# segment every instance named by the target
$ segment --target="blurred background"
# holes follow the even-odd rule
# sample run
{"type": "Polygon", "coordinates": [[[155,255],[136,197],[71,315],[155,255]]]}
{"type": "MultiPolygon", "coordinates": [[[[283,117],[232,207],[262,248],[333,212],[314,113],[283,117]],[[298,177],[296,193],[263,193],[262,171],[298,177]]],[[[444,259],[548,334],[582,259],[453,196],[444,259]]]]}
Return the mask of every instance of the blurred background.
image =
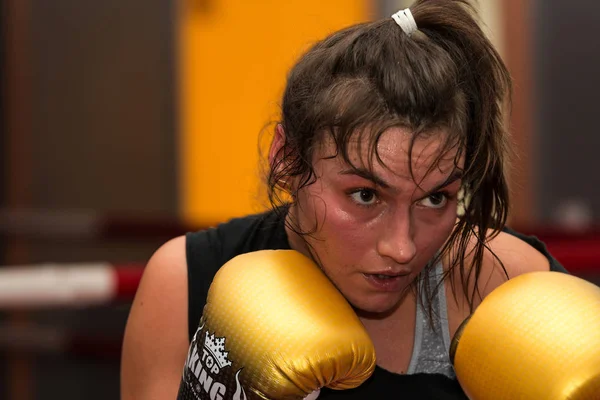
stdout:
{"type": "MultiPolygon", "coordinates": [[[[23,400],[118,399],[120,342],[132,298],[143,267],[155,249],[171,237],[264,209],[257,152],[268,144],[287,70],[308,45],[334,30],[362,21],[389,16],[412,1],[388,0],[101,0],[1,0],[0,201],[0,275],[0,329],[0,399],[23,400]],[[24,294],[22,282],[40,287],[24,294]],[[65,275],[64,266],[80,273],[65,275]],[[62,289],[69,281],[74,291],[62,289]]],[[[596,283],[600,282],[600,236],[597,229],[600,207],[597,114],[600,61],[600,3],[590,0],[481,0],[482,25],[509,66],[515,82],[514,107],[508,122],[519,152],[511,174],[514,202],[510,225],[544,239],[553,253],[573,273],[596,283]]]]}

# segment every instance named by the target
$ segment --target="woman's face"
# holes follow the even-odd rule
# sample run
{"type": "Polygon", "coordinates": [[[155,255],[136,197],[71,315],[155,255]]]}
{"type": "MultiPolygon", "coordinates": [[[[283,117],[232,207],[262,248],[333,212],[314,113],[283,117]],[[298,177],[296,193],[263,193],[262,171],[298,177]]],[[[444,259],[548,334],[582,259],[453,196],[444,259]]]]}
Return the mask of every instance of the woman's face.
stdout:
{"type": "MultiPolygon", "coordinates": [[[[374,161],[372,169],[368,168],[368,149],[358,150],[357,146],[350,147],[351,160],[356,169],[345,163],[341,157],[326,158],[336,152],[333,142],[325,142],[314,156],[314,167],[317,179],[315,183],[301,189],[291,212],[304,232],[317,228],[316,234],[305,237],[314,256],[328,276],[354,307],[369,313],[386,313],[400,303],[406,290],[448,238],[456,221],[457,213],[457,195],[461,185],[460,174],[455,165],[456,148],[446,153],[435,166],[435,161],[440,155],[444,138],[443,130],[416,141],[412,151],[413,181],[409,168],[409,156],[410,132],[403,128],[391,128],[382,135],[378,144],[378,152],[384,164],[374,161]]],[[[288,232],[293,248],[308,254],[306,245],[296,236],[288,232]]],[[[458,167],[463,168],[460,160],[458,167]]]]}

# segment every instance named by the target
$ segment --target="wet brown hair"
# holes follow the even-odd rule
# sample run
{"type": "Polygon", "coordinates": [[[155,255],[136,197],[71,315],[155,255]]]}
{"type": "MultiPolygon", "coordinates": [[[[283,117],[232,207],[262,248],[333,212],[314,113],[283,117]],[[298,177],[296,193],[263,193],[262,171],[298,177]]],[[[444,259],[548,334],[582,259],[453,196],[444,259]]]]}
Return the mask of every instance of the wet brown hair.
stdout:
{"type": "MultiPolygon", "coordinates": [[[[448,133],[438,160],[453,149],[458,150],[457,159],[464,156],[463,189],[468,198],[461,202],[462,212],[454,229],[432,266],[445,254],[452,258],[449,274],[458,267],[464,290],[472,311],[477,287],[469,291],[470,283],[476,282],[480,275],[486,243],[505,225],[509,208],[509,192],[506,176],[509,154],[509,138],[504,126],[505,110],[510,103],[511,83],[509,74],[499,55],[480,27],[474,3],[467,0],[418,0],[410,8],[419,30],[409,36],[390,18],[355,25],[334,33],[310,48],[290,71],[283,97],[280,123],[285,133],[285,142],[271,165],[267,176],[269,200],[276,211],[284,203],[294,200],[296,192],[314,182],[313,157],[315,150],[327,136],[334,140],[338,156],[351,165],[348,142],[353,138],[369,148],[372,162],[382,162],[377,153],[377,143],[382,134],[391,127],[400,126],[413,131],[411,147],[418,138],[442,128],[448,133]],[[301,183],[293,189],[281,184],[293,176],[301,183]],[[466,266],[465,258],[469,252],[471,264],[466,266]]],[[[299,232],[293,220],[290,227],[303,236],[312,232],[299,232]]]]}

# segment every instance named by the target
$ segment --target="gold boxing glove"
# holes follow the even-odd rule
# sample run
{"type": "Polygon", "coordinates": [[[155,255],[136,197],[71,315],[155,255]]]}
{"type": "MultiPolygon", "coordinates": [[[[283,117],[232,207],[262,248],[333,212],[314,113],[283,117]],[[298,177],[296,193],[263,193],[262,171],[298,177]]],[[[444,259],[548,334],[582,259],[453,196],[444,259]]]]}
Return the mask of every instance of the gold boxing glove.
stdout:
{"type": "Polygon", "coordinates": [[[357,387],[373,373],[376,361],[374,347],[365,329],[350,305],[314,262],[295,250],[262,250],[237,256],[220,268],[210,287],[200,326],[190,346],[178,399],[244,400],[249,399],[302,399],[323,387],[345,389],[357,387]]]}
{"type": "Polygon", "coordinates": [[[459,382],[470,399],[475,400],[596,400],[600,399],[600,287],[580,278],[563,273],[546,271],[527,273],[509,280],[490,293],[467,321],[459,328],[452,342],[451,355],[459,382]]]}

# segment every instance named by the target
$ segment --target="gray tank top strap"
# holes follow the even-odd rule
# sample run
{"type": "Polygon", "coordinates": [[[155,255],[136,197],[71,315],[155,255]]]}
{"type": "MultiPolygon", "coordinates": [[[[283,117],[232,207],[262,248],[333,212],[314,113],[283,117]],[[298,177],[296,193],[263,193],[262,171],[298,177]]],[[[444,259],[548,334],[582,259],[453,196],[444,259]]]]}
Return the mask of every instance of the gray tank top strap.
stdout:
{"type": "MultiPolygon", "coordinates": [[[[422,302],[417,301],[417,306],[415,326],[415,337],[412,355],[407,374],[424,373],[440,373],[454,379],[456,376],[449,358],[450,338],[447,311],[446,293],[443,283],[434,297],[429,299],[425,291],[421,289],[422,302]],[[428,305],[431,300],[433,315],[433,327],[429,320],[427,310],[423,307],[422,303],[428,305]]],[[[434,268],[428,268],[428,275],[424,278],[428,280],[429,287],[435,289],[443,276],[443,266],[440,261],[434,268]]]]}

